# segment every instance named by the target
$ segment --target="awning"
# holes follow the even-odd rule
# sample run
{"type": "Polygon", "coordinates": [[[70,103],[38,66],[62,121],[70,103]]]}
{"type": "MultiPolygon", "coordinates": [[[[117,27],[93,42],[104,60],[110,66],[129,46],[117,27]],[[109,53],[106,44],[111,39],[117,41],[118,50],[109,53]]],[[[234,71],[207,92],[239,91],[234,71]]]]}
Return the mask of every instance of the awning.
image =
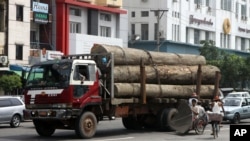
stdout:
{"type": "Polygon", "coordinates": [[[31,69],[30,68],[29,66],[24,66],[11,64],[9,66],[10,70],[14,71],[18,71],[22,72],[23,71],[27,72],[31,69]]]}

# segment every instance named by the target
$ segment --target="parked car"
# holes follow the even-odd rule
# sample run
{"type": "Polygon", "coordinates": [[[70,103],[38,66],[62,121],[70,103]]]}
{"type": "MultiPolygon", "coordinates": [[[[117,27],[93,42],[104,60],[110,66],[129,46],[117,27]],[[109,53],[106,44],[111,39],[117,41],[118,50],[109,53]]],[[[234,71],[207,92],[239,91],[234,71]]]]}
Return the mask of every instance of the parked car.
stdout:
{"type": "Polygon", "coordinates": [[[10,126],[14,128],[19,126],[21,122],[22,120],[23,122],[23,110],[25,109],[25,105],[23,101],[22,101],[20,97],[5,96],[1,96],[3,97],[0,97],[0,124],[10,124],[10,126]]]}
{"type": "Polygon", "coordinates": [[[232,93],[227,93],[229,94],[225,97],[250,97],[250,94],[247,92],[230,92],[232,93]]]}
{"type": "Polygon", "coordinates": [[[239,123],[241,119],[245,119],[250,118],[250,97],[228,97],[224,99],[224,108],[225,112],[223,120],[227,121],[228,119],[231,123],[235,124],[237,124],[239,123]]]}

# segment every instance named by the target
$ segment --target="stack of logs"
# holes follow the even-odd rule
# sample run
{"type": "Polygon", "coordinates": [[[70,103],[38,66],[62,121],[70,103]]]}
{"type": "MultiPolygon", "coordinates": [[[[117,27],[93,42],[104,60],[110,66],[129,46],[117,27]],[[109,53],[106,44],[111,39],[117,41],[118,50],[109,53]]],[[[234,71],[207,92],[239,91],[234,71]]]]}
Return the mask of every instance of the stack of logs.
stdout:
{"type": "Polygon", "coordinates": [[[104,45],[100,44],[96,44],[92,47],[91,52],[93,54],[114,53],[114,65],[115,63],[114,72],[114,93],[115,97],[125,98],[134,97],[140,97],[140,77],[140,66],[142,59],[145,65],[146,81],[146,96],[149,98],[177,98],[186,99],[190,97],[192,93],[196,91],[197,75],[197,70],[199,65],[201,65],[202,76],[201,77],[200,98],[205,99],[209,99],[213,97],[216,72],[220,71],[216,66],[206,65],[206,61],[204,57],[200,55],[182,54],[168,53],[149,51],[131,48],[123,48],[118,46],[104,45]]]}

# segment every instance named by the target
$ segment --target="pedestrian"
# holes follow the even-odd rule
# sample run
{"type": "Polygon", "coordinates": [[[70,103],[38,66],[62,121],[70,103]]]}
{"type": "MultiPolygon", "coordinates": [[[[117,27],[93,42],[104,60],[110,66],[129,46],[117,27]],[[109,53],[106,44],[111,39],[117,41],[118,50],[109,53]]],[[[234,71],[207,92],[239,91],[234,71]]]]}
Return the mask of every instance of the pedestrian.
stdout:
{"type": "Polygon", "coordinates": [[[192,106],[192,100],[195,99],[197,104],[198,100],[198,97],[196,93],[194,91],[189,99],[189,106],[192,106]]]}
{"type": "Polygon", "coordinates": [[[192,113],[193,121],[196,119],[198,119],[199,115],[199,107],[197,105],[197,100],[196,99],[192,99],[191,103],[192,103],[191,109],[192,113]]]}

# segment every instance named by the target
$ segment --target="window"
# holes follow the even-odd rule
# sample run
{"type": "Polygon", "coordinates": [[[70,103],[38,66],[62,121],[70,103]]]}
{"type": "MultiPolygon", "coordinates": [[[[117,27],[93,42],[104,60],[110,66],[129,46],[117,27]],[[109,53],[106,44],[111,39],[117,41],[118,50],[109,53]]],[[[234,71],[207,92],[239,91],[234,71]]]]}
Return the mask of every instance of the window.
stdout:
{"type": "Polygon", "coordinates": [[[221,9],[229,11],[231,11],[231,9],[232,1],[230,0],[221,0],[221,9]]]}
{"type": "Polygon", "coordinates": [[[70,8],[70,15],[77,16],[81,16],[81,10],[76,8],[70,8]]]}
{"type": "Polygon", "coordinates": [[[194,3],[197,4],[201,4],[201,0],[194,0],[194,3]]]}
{"type": "Polygon", "coordinates": [[[81,24],[76,22],[70,22],[70,33],[81,33],[81,24]]]}
{"type": "Polygon", "coordinates": [[[173,24],[172,25],[172,40],[175,41],[179,41],[179,25],[173,24]]]}
{"type": "Polygon", "coordinates": [[[144,40],[148,40],[148,33],[149,35],[148,30],[148,24],[141,24],[141,39],[144,40]]]}
{"type": "Polygon", "coordinates": [[[210,4],[210,0],[206,0],[206,6],[208,6],[209,8],[210,4]]]}
{"type": "Polygon", "coordinates": [[[141,11],[141,17],[148,17],[149,16],[149,12],[147,11],[141,11]]]}
{"type": "Polygon", "coordinates": [[[241,14],[242,16],[246,16],[246,5],[241,5],[241,14]]]}
{"type": "Polygon", "coordinates": [[[205,31],[205,40],[208,40],[206,41],[210,40],[209,34],[211,34],[207,31],[205,31]]]}
{"type": "Polygon", "coordinates": [[[19,21],[23,21],[23,6],[19,5],[16,5],[16,20],[19,21]]]}
{"type": "Polygon", "coordinates": [[[241,51],[246,51],[245,42],[245,38],[241,38],[241,51]]]}
{"type": "Polygon", "coordinates": [[[200,44],[200,35],[199,30],[195,29],[194,30],[194,44],[200,44]]]}
{"type": "Polygon", "coordinates": [[[239,13],[239,4],[240,3],[236,2],[236,10],[235,13],[237,17],[239,13]]]}
{"type": "Polygon", "coordinates": [[[135,17],[135,12],[133,10],[131,13],[131,17],[135,17]]]}
{"type": "Polygon", "coordinates": [[[23,45],[16,45],[16,60],[22,60],[23,58],[23,45]]]}
{"type": "Polygon", "coordinates": [[[104,26],[100,26],[101,30],[101,35],[99,36],[107,37],[111,37],[111,28],[109,27],[104,26]]]}
{"type": "Polygon", "coordinates": [[[10,101],[11,101],[13,106],[15,106],[24,105],[20,102],[21,101],[16,98],[11,98],[10,101]]]}
{"type": "Polygon", "coordinates": [[[111,21],[111,14],[104,13],[100,13],[100,20],[105,21],[111,21]]]}
{"type": "Polygon", "coordinates": [[[221,33],[221,47],[224,48],[230,48],[230,43],[229,45],[230,41],[230,36],[227,34],[221,33]]]}
{"type": "Polygon", "coordinates": [[[4,100],[0,100],[0,107],[6,107],[11,106],[11,102],[7,99],[2,99],[4,100]]]}
{"type": "Polygon", "coordinates": [[[6,20],[2,20],[5,19],[4,14],[5,9],[4,11],[4,5],[2,4],[0,4],[0,19],[3,19],[0,21],[0,32],[3,32],[4,30],[5,23],[3,22],[6,20]]]}
{"type": "Polygon", "coordinates": [[[156,22],[154,25],[154,32],[155,30],[154,34],[155,32],[154,39],[157,40],[157,37],[158,25],[156,22]]]}
{"type": "Polygon", "coordinates": [[[36,31],[30,31],[30,42],[34,42],[32,43],[37,42],[36,33],[36,31]]]}
{"type": "Polygon", "coordinates": [[[131,34],[134,35],[135,35],[135,24],[131,24],[131,34]]]}

